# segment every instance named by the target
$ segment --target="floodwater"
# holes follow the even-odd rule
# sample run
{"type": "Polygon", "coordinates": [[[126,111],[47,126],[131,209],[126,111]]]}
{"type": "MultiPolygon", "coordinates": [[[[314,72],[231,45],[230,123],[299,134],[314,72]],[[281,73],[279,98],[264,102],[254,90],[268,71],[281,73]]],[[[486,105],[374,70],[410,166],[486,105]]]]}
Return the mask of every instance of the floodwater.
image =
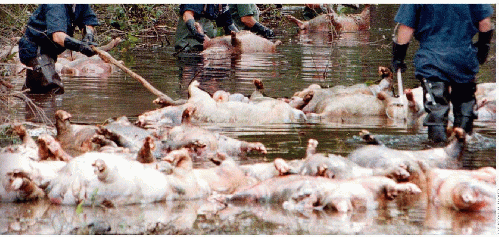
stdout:
{"type": "MultiPolygon", "coordinates": [[[[102,207],[84,208],[79,212],[73,207],[51,205],[44,201],[33,203],[0,203],[0,234],[58,234],[97,233],[104,227],[111,227],[110,234],[352,234],[492,234],[496,232],[495,223],[496,213],[467,213],[428,206],[424,194],[411,203],[395,202],[383,209],[342,214],[327,212],[298,213],[285,211],[278,205],[229,206],[222,211],[214,212],[212,204],[204,200],[188,202],[172,202],[130,206],[107,209],[102,207]]],[[[114,57],[125,62],[126,66],[149,81],[152,85],[174,99],[187,98],[187,87],[192,78],[201,82],[201,88],[211,93],[221,89],[234,93],[252,94],[254,88],[252,79],[260,79],[264,82],[266,95],[272,97],[288,97],[316,82],[322,86],[351,85],[358,83],[377,83],[377,66],[390,66],[393,27],[393,20],[397,7],[393,5],[375,5],[372,14],[370,31],[343,33],[337,40],[325,35],[299,35],[296,27],[284,20],[274,28],[278,39],[282,41],[276,53],[243,55],[236,57],[202,58],[198,55],[184,55],[179,59],[173,56],[173,46],[142,48],[123,53],[113,52],[114,57]]],[[[304,158],[308,139],[313,138],[319,141],[318,152],[347,155],[354,149],[362,145],[357,135],[361,129],[368,129],[371,133],[382,135],[387,146],[403,149],[426,149],[424,128],[417,131],[409,131],[403,122],[386,119],[353,119],[341,121],[323,121],[303,124],[239,126],[232,124],[203,124],[207,128],[241,140],[262,142],[269,150],[266,156],[252,155],[237,161],[243,164],[272,161],[277,156],[288,160],[304,158]]],[[[72,121],[79,123],[102,123],[108,118],[125,115],[132,120],[142,113],[157,108],[152,102],[156,97],[134,79],[121,72],[117,72],[106,78],[63,77],[66,94],[47,97],[33,97],[36,103],[41,106],[52,121],[55,110],[64,109],[73,115],[72,121]]],[[[486,166],[496,166],[495,123],[475,123],[475,130],[484,137],[484,143],[470,148],[465,153],[462,164],[464,168],[474,168],[486,166]]],[[[477,82],[495,82],[495,41],[491,50],[491,60],[481,67],[477,82]]],[[[404,88],[417,87],[418,83],[413,76],[412,58],[418,42],[412,41],[406,61],[410,68],[403,74],[404,88]]],[[[34,121],[42,120],[31,112],[24,103],[18,102],[12,109],[13,117],[34,121]]],[[[20,78],[14,81],[15,86],[20,89],[24,80],[20,78]]],[[[282,13],[296,14],[289,10],[282,13]]]]}

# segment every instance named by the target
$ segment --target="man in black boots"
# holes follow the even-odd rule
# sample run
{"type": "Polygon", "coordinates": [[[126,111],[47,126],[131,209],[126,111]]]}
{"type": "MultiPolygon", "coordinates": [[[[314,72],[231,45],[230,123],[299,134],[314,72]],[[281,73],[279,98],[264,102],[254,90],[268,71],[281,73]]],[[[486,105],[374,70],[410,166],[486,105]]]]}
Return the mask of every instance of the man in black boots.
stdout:
{"type": "Polygon", "coordinates": [[[57,60],[57,56],[67,49],[80,52],[89,57],[95,54],[89,45],[94,44],[95,34],[93,26],[99,25],[96,15],[88,4],[41,4],[29,19],[27,25],[24,36],[19,40],[19,56],[22,63],[29,67],[26,73],[26,81],[22,89],[30,89],[30,93],[37,94],[44,94],[51,93],[60,94],[64,93],[64,87],[60,77],[55,70],[55,63],[57,60]],[[72,37],[76,27],[83,31],[84,35],[81,41],[72,37]]]}
{"type": "Polygon", "coordinates": [[[394,39],[392,67],[396,73],[399,68],[403,73],[407,67],[404,61],[409,42],[413,35],[420,44],[419,48],[414,57],[415,75],[417,79],[421,81],[424,93],[424,107],[428,114],[424,121],[424,125],[428,127],[428,138],[437,143],[447,141],[446,127],[448,122],[449,105],[450,101],[453,105],[454,127],[462,127],[467,133],[471,133],[473,128],[473,121],[476,117],[473,110],[476,103],[475,95],[476,87],[475,76],[478,72],[479,65],[486,61],[493,32],[491,20],[493,10],[490,5],[466,4],[402,4],[394,19],[399,25],[394,39]],[[478,41],[473,44],[472,39],[478,32],[478,41]]]}

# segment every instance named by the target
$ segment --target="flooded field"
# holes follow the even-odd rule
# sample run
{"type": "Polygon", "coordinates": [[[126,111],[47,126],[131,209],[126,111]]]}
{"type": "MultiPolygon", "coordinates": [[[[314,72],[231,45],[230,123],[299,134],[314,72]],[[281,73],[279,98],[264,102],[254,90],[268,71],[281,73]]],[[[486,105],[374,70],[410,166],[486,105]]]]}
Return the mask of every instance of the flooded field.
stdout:
{"type": "MultiPolygon", "coordinates": [[[[428,204],[424,193],[410,202],[394,202],[385,208],[369,211],[359,211],[340,214],[335,212],[313,211],[307,213],[286,211],[279,205],[255,205],[243,206],[231,205],[218,212],[210,201],[203,200],[184,202],[169,202],[111,208],[96,206],[78,210],[74,207],[53,205],[45,200],[33,203],[0,203],[0,234],[93,234],[97,233],[114,234],[491,234],[496,233],[495,225],[496,213],[469,213],[434,207],[428,204]]],[[[283,20],[282,25],[274,29],[278,39],[283,42],[273,54],[255,54],[216,58],[204,58],[199,55],[183,55],[179,58],[174,57],[173,46],[137,49],[124,53],[113,53],[114,58],[124,61],[125,65],[150,82],[153,86],[174,99],[188,99],[187,86],[191,80],[196,79],[201,83],[200,88],[211,94],[218,90],[249,95],[255,90],[252,81],[259,78],[264,82],[266,95],[274,98],[289,97],[313,83],[326,87],[364,83],[372,84],[379,80],[378,66],[389,66],[391,61],[392,33],[395,25],[393,21],[397,8],[393,5],[375,5],[371,17],[371,27],[368,31],[345,33],[334,39],[327,35],[299,35],[297,27],[283,20]]],[[[236,161],[241,164],[248,164],[271,161],[278,157],[288,160],[304,158],[308,140],[313,138],[319,141],[318,152],[345,156],[363,144],[358,135],[363,128],[380,136],[388,147],[400,149],[419,150],[428,148],[425,142],[426,130],[409,131],[403,121],[381,118],[376,120],[370,119],[354,119],[341,122],[333,121],[322,121],[292,124],[240,126],[236,124],[200,124],[206,128],[231,137],[250,142],[261,142],[267,147],[268,155],[251,155],[236,161]]],[[[53,122],[55,111],[61,109],[68,111],[73,115],[72,121],[76,123],[99,124],[112,117],[125,116],[134,121],[141,113],[158,108],[151,102],[157,98],[135,80],[122,72],[117,72],[107,78],[63,77],[66,92],[62,95],[31,97],[41,107],[53,122]]],[[[467,149],[461,165],[467,169],[489,166],[496,167],[496,127],[495,123],[475,123],[475,131],[484,137],[483,142],[467,149]]],[[[491,51],[491,60],[482,66],[477,77],[477,83],[496,81],[495,39],[491,51]]],[[[412,58],[418,45],[412,40],[406,61],[409,68],[403,75],[404,88],[417,87],[419,83],[414,77],[412,58]]],[[[17,101],[12,109],[12,116],[19,119],[36,122],[41,120],[23,103],[17,101]]],[[[15,78],[12,82],[19,91],[25,78],[15,78]]],[[[295,15],[295,11],[285,9],[283,13],[295,15]]],[[[195,163],[194,167],[205,167],[204,163],[195,163]]]]}

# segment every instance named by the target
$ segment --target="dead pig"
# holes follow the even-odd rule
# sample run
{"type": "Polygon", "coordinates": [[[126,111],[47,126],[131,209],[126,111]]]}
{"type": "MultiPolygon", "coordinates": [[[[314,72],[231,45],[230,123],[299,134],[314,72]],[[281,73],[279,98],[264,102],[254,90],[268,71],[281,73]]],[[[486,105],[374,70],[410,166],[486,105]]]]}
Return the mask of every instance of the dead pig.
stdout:
{"type": "Polygon", "coordinates": [[[216,53],[231,53],[235,54],[250,53],[256,53],[260,52],[267,53],[271,53],[276,51],[276,46],[282,43],[278,41],[274,43],[269,40],[248,31],[242,31],[238,32],[232,32],[230,36],[224,36],[213,38],[214,39],[205,40],[204,45],[204,51],[201,53],[205,55],[216,53]]]}
{"type": "MultiPolygon", "coordinates": [[[[97,55],[91,57],[87,57],[79,52],[67,51],[58,57],[55,67],[57,72],[62,75],[76,76],[95,77],[106,78],[112,73],[116,71],[116,66],[105,62],[97,55]]],[[[101,50],[108,51],[117,46],[121,42],[121,38],[115,38],[106,45],[99,47],[101,50]]]]}
{"type": "Polygon", "coordinates": [[[26,201],[45,197],[45,194],[43,190],[57,175],[58,170],[65,166],[67,162],[57,161],[35,161],[19,153],[0,153],[0,180],[0,201],[5,202],[12,202],[17,200],[26,201]]]}
{"type": "Polygon", "coordinates": [[[252,184],[256,183],[256,179],[246,175],[242,168],[230,157],[225,154],[219,152],[211,159],[217,166],[213,168],[199,169],[195,169],[194,172],[199,178],[206,181],[209,185],[212,191],[219,193],[225,194],[229,194],[242,187],[252,184]]]}
{"type": "Polygon", "coordinates": [[[178,106],[169,106],[146,112],[138,116],[138,118],[135,124],[140,127],[146,129],[156,131],[165,126],[176,126],[181,124],[182,114],[186,107],[186,105],[180,105],[178,106]]]}
{"type": "Polygon", "coordinates": [[[96,204],[110,207],[120,205],[148,203],[169,200],[197,199],[209,194],[209,186],[204,181],[198,180],[192,172],[192,163],[187,153],[173,153],[166,157],[163,162],[170,162],[173,166],[173,172],[167,175],[148,164],[142,164],[137,161],[131,160],[119,154],[88,152],[83,155],[75,158],[59,171],[57,177],[51,180],[50,184],[47,188],[47,194],[52,203],[67,205],[91,205],[96,204]]]}
{"type": "Polygon", "coordinates": [[[265,147],[262,143],[256,142],[248,142],[242,141],[212,132],[195,125],[191,121],[192,117],[196,110],[196,108],[188,105],[182,115],[182,124],[174,127],[167,131],[166,135],[164,136],[162,144],[159,145],[159,149],[163,152],[167,152],[184,147],[189,148],[190,154],[194,159],[207,159],[208,156],[220,152],[224,153],[230,156],[242,156],[249,152],[255,151],[264,154],[268,153],[265,147]]]}
{"type": "Polygon", "coordinates": [[[335,35],[341,32],[352,32],[369,29],[370,25],[370,6],[366,5],[361,13],[359,14],[339,15],[335,13],[322,14],[308,21],[301,21],[290,15],[287,16],[288,20],[293,22],[303,31],[307,32],[311,32],[332,31],[335,35]]]}
{"type": "Polygon", "coordinates": [[[294,174],[299,174],[300,169],[303,164],[303,160],[296,160],[286,161],[281,158],[277,158],[272,162],[265,162],[252,164],[242,165],[240,167],[246,175],[251,177],[259,181],[261,181],[273,178],[279,176],[294,174]]]}
{"type": "Polygon", "coordinates": [[[196,110],[192,117],[194,121],[214,123],[238,123],[249,124],[272,123],[292,123],[306,120],[306,118],[302,111],[293,108],[283,101],[275,100],[266,100],[257,104],[245,103],[237,101],[217,102],[207,93],[198,88],[200,82],[194,81],[189,86],[189,91],[190,97],[188,102],[197,109],[196,110]]]}
{"type": "Polygon", "coordinates": [[[225,200],[228,202],[243,203],[279,203],[283,205],[285,209],[291,210],[298,209],[331,209],[340,212],[348,212],[354,210],[372,210],[384,205],[389,201],[394,199],[400,194],[404,193],[413,194],[422,192],[417,186],[411,183],[406,183],[398,184],[391,179],[384,177],[366,177],[348,180],[337,180],[320,177],[316,177],[295,175],[287,175],[266,180],[238,191],[232,195],[228,195],[225,200]]]}
{"type": "Polygon", "coordinates": [[[476,170],[457,170],[433,169],[428,173],[429,198],[429,202],[437,206],[441,206],[461,211],[492,211],[496,210],[496,204],[495,200],[496,194],[496,190],[495,186],[496,182],[496,173],[494,168],[490,167],[486,167],[476,170]]]}
{"type": "Polygon", "coordinates": [[[71,155],[75,156],[79,155],[88,151],[94,150],[94,146],[92,142],[92,138],[97,134],[98,128],[92,125],[84,125],[72,124],[70,120],[72,116],[71,114],[67,112],[62,110],[58,110],[55,114],[56,126],[57,134],[56,138],[60,143],[63,149],[71,155]]]}
{"type": "Polygon", "coordinates": [[[455,128],[455,137],[446,147],[440,148],[434,148],[423,150],[399,150],[377,145],[369,145],[355,150],[348,155],[348,159],[356,163],[362,167],[371,168],[384,168],[386,169],[401,166],[401,165],[406,167],[410,174],[409,181],[416,184],[423,189],[426,184],[426,173],[430,168],[437,167],[458,167],[458,162],[463,153],[465,146],[465,132],[460,128],[455,128]]]}
{"type": "Polygon", "coordinates": [[[398,166],[394,166],[387,168],[365,168],[346,158],[336,155],[331,155],[326,156],[315,151],[318,143],[316,139],[310,139],[307,148],[307,154],[298,174],[313,176],[322,176],[327,178],[342,179],[346,179],[357,178],[367,176],[384,176],[399,181],[403,181],[408,179],[410,175],[406,166],[402,165],[398,166]]]}
{"type": "Polygon", "coordinates": [[[107,124],[102,126],[98,126],[97,134],[105,136],[103,137],[111,141],[108,142],[113,142],[117,145],[115,146],[127,148],[133,153],[136,153],[141,148],[146,137],[151,136],[152,132],[134,125],[124,116],[123,116],[111,121],[107,124]]]}

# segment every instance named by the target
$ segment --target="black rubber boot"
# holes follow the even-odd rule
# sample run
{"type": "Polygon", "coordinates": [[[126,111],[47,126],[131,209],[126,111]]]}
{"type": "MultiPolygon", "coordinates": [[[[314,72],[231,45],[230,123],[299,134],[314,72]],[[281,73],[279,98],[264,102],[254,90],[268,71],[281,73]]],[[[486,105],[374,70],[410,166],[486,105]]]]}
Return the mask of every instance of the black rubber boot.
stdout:
{"type": "Polygon", "coordinates": [[[449,100],[450,96],[449,90],[449,86],[446,82],[440,81],[437,78],[427,79],[428,80],[420,79],[423,87],[424,99],[424,106],[427,113],[428,113],[423,123],[424,126],[428,126],[428,139],[436,143],[443,142],[447,140],[446,128],[448,121],[448,114],[450,110],[449,100]]]}
{"type": "Polygon", "coordinates": [[[476,104],[475,92],[476,90],[476,83],[473,82],[469,83],[463,83],[455,84],[451,85],[452,87],[451,101],[453,105],[454,121],[453,126],[463,128],[467,134],[471,134],[473,129],[473,120],[477,118],[477,117],[474,111],[474,108],[476,104]]]}
{"type": "Polygon", "coordinates": [[[428,126],[428,138],[435,143],[439,143],[446,142],[447,140],[447,138],[446,127],[442,125],[432,125],[428,126]]]}
{"type": "Polygon", "coordinates": [[[35,58],[31,60],[29,64],[34,70],[27,69],[26,76],[26,81],[23,87],[23,90],[28,88],[32,94],[48,94],[46,93],[63,94],[64,92],[64,87],[62,81],[60,77],[57,73],[55,69],[55,64],[54,60],[47,55],[40,55],[35,58]]]}

